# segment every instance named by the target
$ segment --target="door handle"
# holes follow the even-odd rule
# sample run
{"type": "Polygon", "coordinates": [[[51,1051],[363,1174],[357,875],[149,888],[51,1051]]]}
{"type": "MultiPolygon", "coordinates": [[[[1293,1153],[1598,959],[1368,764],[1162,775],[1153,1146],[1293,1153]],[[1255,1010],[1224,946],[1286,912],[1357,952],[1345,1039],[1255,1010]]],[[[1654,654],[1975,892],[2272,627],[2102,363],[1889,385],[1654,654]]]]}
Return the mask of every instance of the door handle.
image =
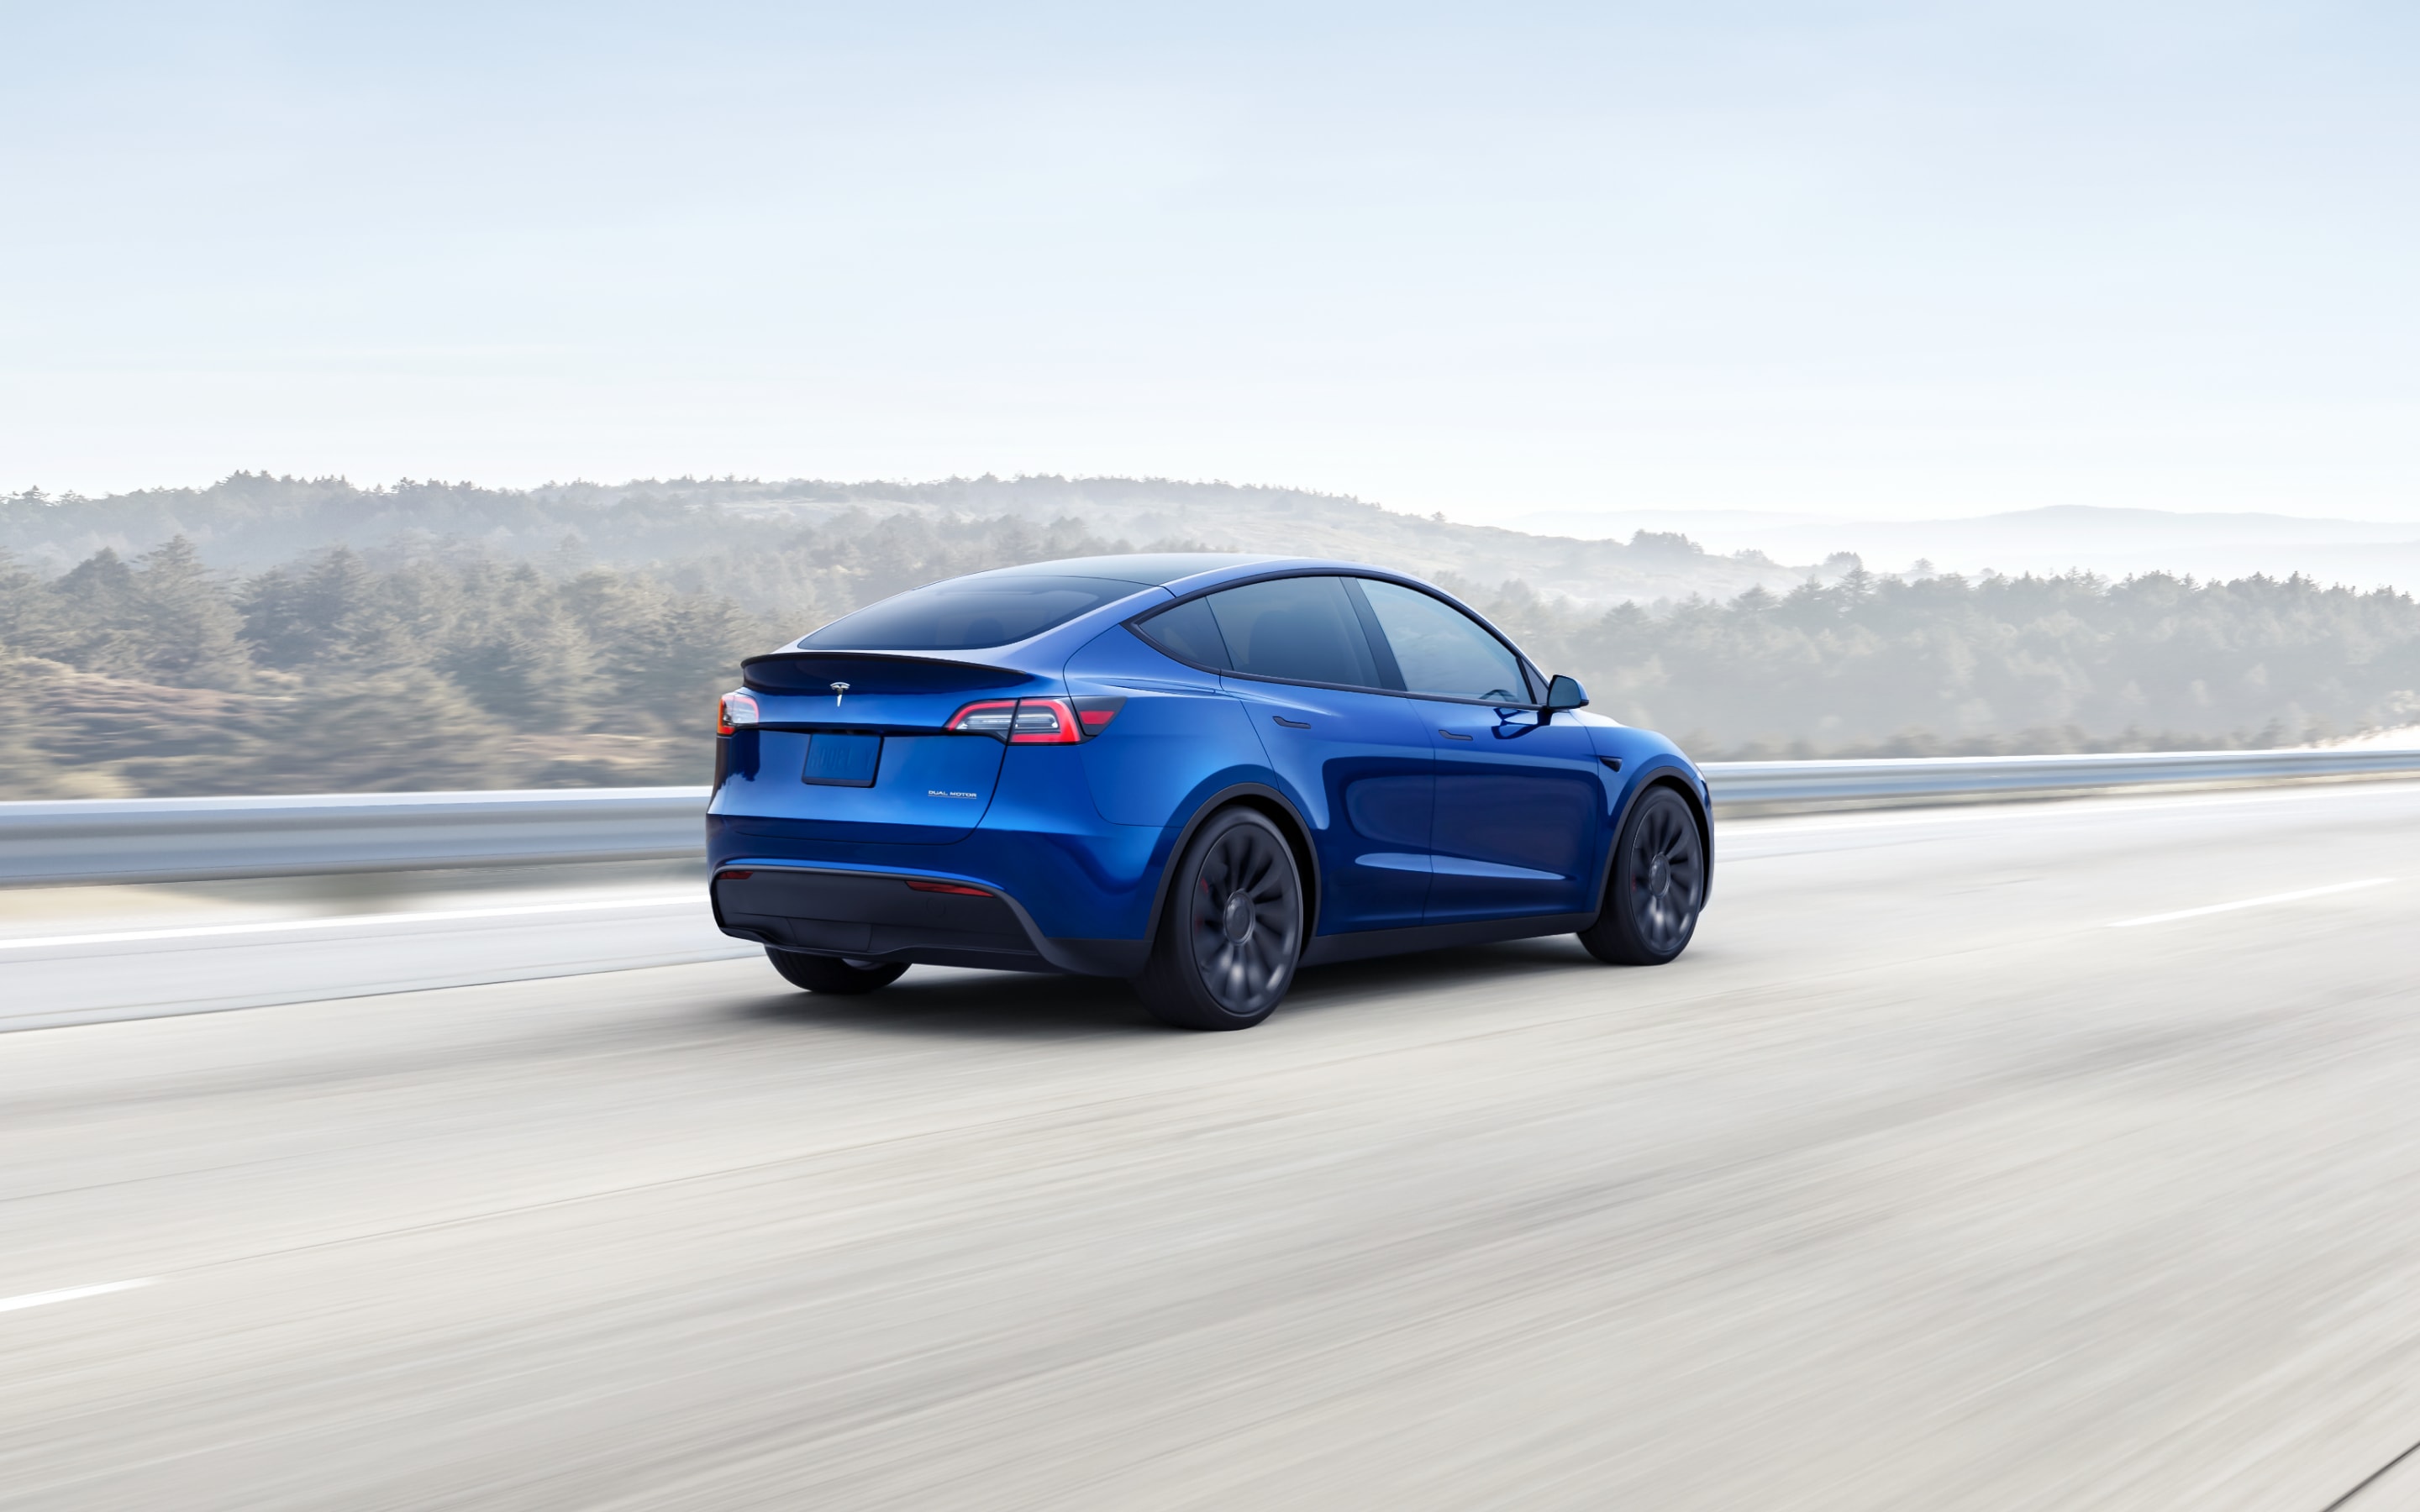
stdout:
{"type": "Polygon", "coordinates": [[[1446,738],[1466,741],[1473,740],[1472,735],[1449,730],[1440,729],[1438,733],[1446,738]]]}
{"type": "Polygon", "coordinates": [[[1272,716],[1274,722],[1280,726],[1292,729],[1307,730],[1311,727],[1309,722],[1291,719],[1281,716],[1272,716]]]}

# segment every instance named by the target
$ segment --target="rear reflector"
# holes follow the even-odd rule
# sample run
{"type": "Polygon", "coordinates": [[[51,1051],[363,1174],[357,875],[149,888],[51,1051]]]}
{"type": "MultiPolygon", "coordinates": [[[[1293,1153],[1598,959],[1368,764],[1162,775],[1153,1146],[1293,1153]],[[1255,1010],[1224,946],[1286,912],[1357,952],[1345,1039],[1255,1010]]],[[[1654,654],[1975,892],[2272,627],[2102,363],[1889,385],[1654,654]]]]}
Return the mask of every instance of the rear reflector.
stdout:
{"type": "Polygon", "coordinates": [[[922,892],[961,895],[988,898],[992,895],[988,890],[978,887],[939,881],[909,880],[907,884],[909,889],[922,892]]]}
{"type": "Polygon", "coordinates": [[[752,877],[752,872],[747,871],[725,871],[719,873],[718,880],[745,880],[752,877]]]}

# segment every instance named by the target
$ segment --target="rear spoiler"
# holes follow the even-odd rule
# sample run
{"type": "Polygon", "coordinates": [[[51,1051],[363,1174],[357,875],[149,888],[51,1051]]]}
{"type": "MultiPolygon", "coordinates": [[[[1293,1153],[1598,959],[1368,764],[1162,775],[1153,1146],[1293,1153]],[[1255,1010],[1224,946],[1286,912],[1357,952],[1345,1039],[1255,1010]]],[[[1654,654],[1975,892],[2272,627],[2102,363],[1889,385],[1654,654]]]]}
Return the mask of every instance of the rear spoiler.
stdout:
{"type": "Polygon", "coordinates": [[[971,663],[883,653],[783,651],[747,658],[741,663],[744,685],[753,691],[774,694],[824,694],[842,682],[851,693],[905,695],[974,693],[1026,687],[1047,680],[1031,673],[971,663]]]}

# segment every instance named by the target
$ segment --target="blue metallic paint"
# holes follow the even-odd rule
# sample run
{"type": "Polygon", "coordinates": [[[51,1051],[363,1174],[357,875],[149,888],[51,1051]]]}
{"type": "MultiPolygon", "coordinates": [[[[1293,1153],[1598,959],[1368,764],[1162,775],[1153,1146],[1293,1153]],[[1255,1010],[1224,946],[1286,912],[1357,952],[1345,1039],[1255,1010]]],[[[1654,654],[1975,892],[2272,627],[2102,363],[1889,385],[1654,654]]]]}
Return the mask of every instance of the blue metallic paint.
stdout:
{"type": "Polygon", "coordinates": [[[1326,880],[1314,933],[1332,933],[1420,923],[1430,881],[1423,872],[1359,864],[1367,854],[1399,854],[1406,844],[1422,844],[1433,805],[1434,762],[1422,726],[1404,699],[1394,694],[1272,683],[1229,676],[1225,689],[1247,708],[1275,786],[1305,823],[1326,880]]]}
{"type": "Polygon", "coordinates": [[[1345,563],[1226,563],[1122,599],[1015,646],[916,656],[1003,671],[1015,684],[981,697],[1111,696],[1126,701],[1098,737],[1075,745],[1004,745],[994,736],[939,733],[967,694],[846,696],[759,693],[765,728],[721,739],[706,839],[713,870],[803,868],[961,882],[999,893],[1035,937],[1035,960],[1043,968],[1126,975],[1141,967],[1160,908],[1163,873],[1194,825],[1227,801],[1256,802],[1295,831],[1314,890],[1314,960],[1567,927],[1600,907],[1612,839],[1627,808],[1650,784],[1670,782],[1688,795],[1711,843],[1707,788],[1693,764],[1664,737],[1579,711],[1558,714],[1541,729],[1536,711],[1223,674],[1177,662],[1136,635],[1128,622],[1179,598],[1270,576],[1332,571],[1433,588],[1395,574],[1345,563]],[[884,734],[880,777],[873,788],[819,787],[801,780],[809,735],[820,731],[884,734]]]}

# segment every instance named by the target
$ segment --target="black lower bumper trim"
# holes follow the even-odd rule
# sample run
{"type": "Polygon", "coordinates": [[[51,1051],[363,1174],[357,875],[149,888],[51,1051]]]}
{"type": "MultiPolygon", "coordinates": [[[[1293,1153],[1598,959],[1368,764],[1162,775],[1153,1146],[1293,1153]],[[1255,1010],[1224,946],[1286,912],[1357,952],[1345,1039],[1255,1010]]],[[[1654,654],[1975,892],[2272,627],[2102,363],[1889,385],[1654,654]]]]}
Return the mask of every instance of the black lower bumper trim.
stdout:
{"type": "Polygon", "coordinates": [[[1063,968],[1078,974],[1105,977],[1130,978],[1140,975],[1146,964],[1149,946],[1144,940],[1097,939],[1053,937],[1047,942],[1052,956],[1065,964],[1063,968]]]}
{"type": "Polygon", "coordinates": [[[1129,978],[1141,970],[1147,945],[1140,940],[1044,939],[1014,903],[1001,896],[918,890],[906,876],[791,868],[740,867],[717,876],[710,890],[719,925],[727,933],[779,949],[866,960],[1129,978]]]}

